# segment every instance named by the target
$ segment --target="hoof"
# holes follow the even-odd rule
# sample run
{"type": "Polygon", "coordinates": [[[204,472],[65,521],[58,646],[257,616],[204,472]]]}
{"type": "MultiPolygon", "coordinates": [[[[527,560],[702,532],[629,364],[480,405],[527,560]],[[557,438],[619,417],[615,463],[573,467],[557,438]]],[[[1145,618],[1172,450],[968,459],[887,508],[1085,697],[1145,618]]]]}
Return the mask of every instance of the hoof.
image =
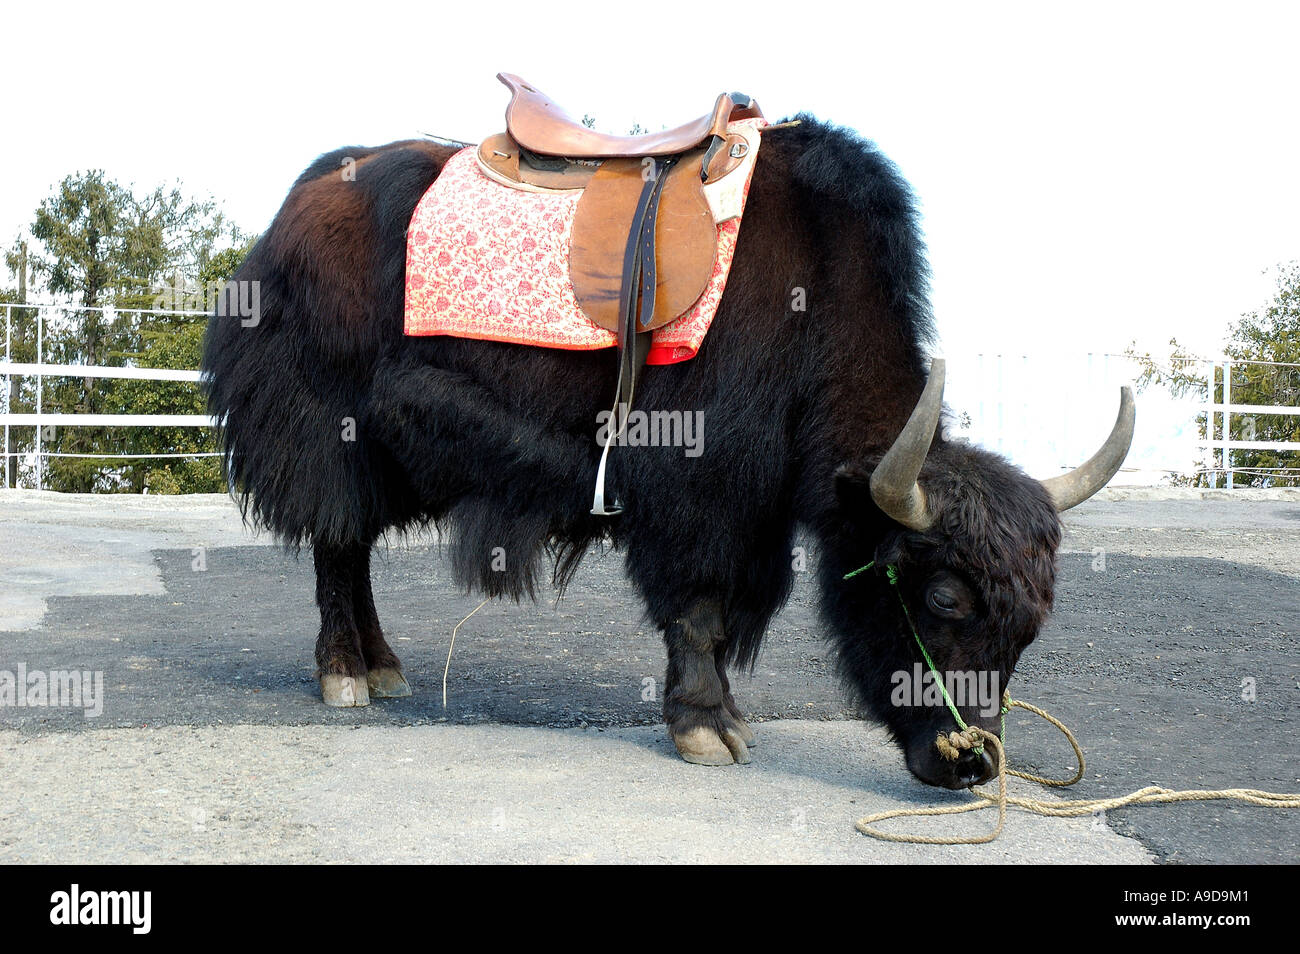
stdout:
{"type": "Polygon", "coordinates": [[[370,700],[366,677],[354,677],[335,674],[325,674],[320,677],[322,697],[325,704],[334,707],[352,707],[369,706],[370,700]]]}
{"type": "Polygon", "coordinates": [[[742,720],[736,719],[734,723],[730,726],[739,736],[744,745],[749,748],[754,748],[757,744],[757,739],[754,732],[748,724],[742,720]]]}
{"type": "Polygon", "coordinates": [[[713,765],[745,764],[751,761],[747,745],[740,732],[730,727],[725,728],[720,732],[708,726],[696,726],[680,732],[670,731],[678,753],[686,761],[694,764],[713,765]]]}
{"type": "Polygon", "coordinates": [[[391,698],[408,697],[412,695],[412,690],[400,669],[393,667],[373,669],[368,671],[366,680],[370,695],[376,698],[391,698]]]}

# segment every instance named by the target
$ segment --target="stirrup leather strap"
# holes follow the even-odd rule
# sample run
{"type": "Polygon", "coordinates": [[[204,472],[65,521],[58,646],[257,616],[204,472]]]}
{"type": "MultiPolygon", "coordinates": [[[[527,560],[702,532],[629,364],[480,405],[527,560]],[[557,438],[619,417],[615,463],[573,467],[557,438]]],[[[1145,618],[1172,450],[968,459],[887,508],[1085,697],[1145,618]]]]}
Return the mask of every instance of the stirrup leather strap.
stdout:
{"type": "Polygon", "coordinates": [[[628,235],[620,288],[621,319],[618,334],[618,355],[619,367],[616,397],[598,467],[591,514],[601,516],[612,516],[622,512],[622,505],[615,500],[607,504],[605,488],[609,450],[625,431],[640,371],[649,352],[651,333],[645,330],[652,320],[655,306],[656,274],[655,242],[658,205],[667,171],[676,160],[669,158],[649,160],[653,164],[644,167],[648,173],[628,235]]]}

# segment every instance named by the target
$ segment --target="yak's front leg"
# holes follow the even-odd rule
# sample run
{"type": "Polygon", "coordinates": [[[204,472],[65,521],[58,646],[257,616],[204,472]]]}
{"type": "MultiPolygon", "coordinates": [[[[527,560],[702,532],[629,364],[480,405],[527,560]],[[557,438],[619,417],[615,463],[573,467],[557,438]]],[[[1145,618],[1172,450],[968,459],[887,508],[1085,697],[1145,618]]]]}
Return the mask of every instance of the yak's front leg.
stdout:
{"type": "Polygon", "coordinates": [[[664,703],[664,718],[678,752],[688,762],[710,765],[745,763],[750,760],[749,747],[755,744],[754,734],[742,718],[730,691],[724,664],[726,638],[719,606],[711,601],[703,601],[694,605],[689,613],[663,627],[669,656],[664,703]]]}
{"type": "Polygon", "coordinates": [[[366,681],[370,696],[378,698],[410,697],[412,691],[402,671],[400,662],[384,637],[374,604],[370,573],[371,545],[358,543],[354,551],[351,570],[354,617],[366,672],[366,681]]]}
{"type": "Polygon", "coordinates": [[[338,707],[366,706],[370,702],[367,681],[367,670],[356,620],[354,593],[355,545],[338,545],[316,542],[313,546],[313,557],[316,574],[316,600],[322,619],[315,652],[323,701],[328,705],[338,707]]]}

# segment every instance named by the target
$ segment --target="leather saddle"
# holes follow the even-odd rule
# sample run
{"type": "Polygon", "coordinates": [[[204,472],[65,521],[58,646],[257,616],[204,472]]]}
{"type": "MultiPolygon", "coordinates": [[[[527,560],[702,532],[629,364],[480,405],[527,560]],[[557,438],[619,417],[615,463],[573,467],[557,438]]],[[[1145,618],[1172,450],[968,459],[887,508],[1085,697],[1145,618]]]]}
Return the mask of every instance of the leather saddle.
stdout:
{"type": "Polygon", "coordinates": [[[656,286],[653,307],[644,311],[636,331],[651,331],[687,313],[703,292],[712,273],[717,237],[715,221],[703,187],[716,183],[741,166],[750,146],[745,136],[727,131],[728,124],[738,119],[763,117],[756,103],[742,93],[719,94],[712,110],[695,120],[672,129],[632,137],[599,133],[573,118],[547,96],[514,74],[502,73],[497,77],[512,93],[506,112],[506,131],[486,138],[477,149],[481,169],[495,180],[531,191],[581,191],[570,248],[570,272],[578,304],[595,324],[617,334],[619,328],[624,256],[639,197],[659,162],[667,176],[659,190],[654,236],[656,286]]]}
{"type": "Polygon", "coordinates": [[[703,293],[712,274],[717,243],[717,223],[706,190],[743,166],[750,147],[748,137],[728,130],[730,122],[763,116],[756,103],[741,93],[719,94],[711,110],[695,120],[664,131],[629,137],[600,133],[577,121],[540,91],[515,75],[501,72],[497,77],[512,93],[506,112],[506,131],[483,140],[477,151],[480,168],[490,177],[506,185],[531,191],[580,192],[570,239],[569,271],[577,302],[589,319],[617,336],[619,369],[614,411],[619,430],[607,436],[600,461],[592,513],[611,516],[622,509],[616,504],[605,507],[604,478],[609,448],[622,431],[650,343],[650,332],[687,313],[703,293]]]}

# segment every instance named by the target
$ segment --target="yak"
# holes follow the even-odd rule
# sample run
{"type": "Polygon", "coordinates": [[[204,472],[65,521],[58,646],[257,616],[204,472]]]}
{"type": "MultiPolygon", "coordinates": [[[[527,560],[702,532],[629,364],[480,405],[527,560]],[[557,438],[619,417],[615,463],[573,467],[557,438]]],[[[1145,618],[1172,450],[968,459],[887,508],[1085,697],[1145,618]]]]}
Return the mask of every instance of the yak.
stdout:
{"type": "MultiPolygon", "coordinates": [[[[321,624],[314,653],[324,702],[345,707],[412,692],[378,618],[370,583],[370,550],[388,531],[433,526],[447,542],[456,582],[491,597],[534,598],[543,573],[560,592],[592,545],[620,549],[628,575],[668,648],[662,715],[681,757],[710,766],[748,762],[755,737],[731,691],[727,670],[753,666],[765,629],[792,591],[796,534],[807,534],[816,557],[821,615],[846,685],[866,714],[888,726],[916,778],[953,789],[983,782],[995,771],[989,756],[969,750],[950,762],[935,751],[935,734],[955,727],[945,707],[896,704],[893,675],[912,672],[922,638],[939,672],[983,672],[1003,688],[1052,607],[1061,511],[1091,496],[1116,473],[1132,439],[1132,397],[1123,392],[1120,417],[1102,449],[1078,470],[1040,482],[994,453],[944,435],[941,365],[928,357],[936,338],[916,198],[894,164],[859,134],[805,114],[765,132],[727,285],[709,333],[693,360],[643,369],[636,400],[640,408],[702,415],[705,437],[697,455],[669,447],[621,447],[611,455],[607,477],[623,508],[617,516],[593,516],[590,498],[600,447],[593,434],[617,384],[613,351],[571,351],[445,336],[403,335],[405,238],[414,207],[458,146],[421,139],[327,152],[304,171],[233,279],[258,284],[261,310],[255,322],[212,314],[204,340],[201,377],[211,413],[219,424],[227,479],[247,518],[294,548],[311,544],[321,624]]],[[[967,722],[993,729],[997,717],[963,704],[967,722]]]]}

